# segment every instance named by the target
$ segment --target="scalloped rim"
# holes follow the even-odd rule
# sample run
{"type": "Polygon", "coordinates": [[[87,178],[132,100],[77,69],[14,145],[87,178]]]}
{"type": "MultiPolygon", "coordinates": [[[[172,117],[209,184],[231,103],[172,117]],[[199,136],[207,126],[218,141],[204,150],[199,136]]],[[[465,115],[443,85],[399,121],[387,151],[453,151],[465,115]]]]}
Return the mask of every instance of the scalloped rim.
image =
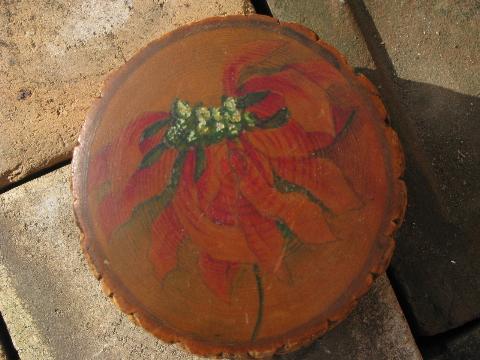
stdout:
{"type": "MultiPolygon", "coordinates": [[[[89,252],[90,239],[86,236],[87,227],[82,218],[82,205],[77,195],[82,193],[80,181],[75,181],[76,174],[82,174],[84,158],[88,158],[89,151],[84,144],[84,139],[95,123],[95,115],[100,107],[102,97],[114,84],[116,78],[123,73],[124,69],[154,44],[162,42],[177,32],[207,23],[228,21],[232,19],[247,21],[251,19],[288,28],[319,44],[330,51],[336,58],[342,67],[355,74],[344,57],[332,46],[319,39],[316,33],[302,25],[294,23],[284,23],[267,16],[253,14],[251,15],[236,15],[208,18],[183,26],[156,39],[140,50],[125,64],[107,76],[100,97],[95,100],[88,113],[73,154],[71,187],[74,200],[73,205],[76,222],[81,231],[81,246],[92,272],[101,283],[103,290],[107,296],[111,297],[115,304],[135,322],[160,339],[168,343],[175,343],[198,355],[214,357],[255,358],[263,358],[296,350],[313,342],[346,318],[356,306],[359,299],[367,293],[375,278],[385,271],[390,261],[395,245],[393,235],[403,220],[407,203],[406,183],[401,179],[405,165],[403,151],[398,137],[394,130],[384,121],[384,132],[387,145],[391,150],[390,161],[393,178],[392,199],[390,219],[383,235],[378,238],[379,247],[375,251],[380,254],[373,263],[365,278],[357,285],[349,299],[342,304],[335,314],[324,321],[305,327],[301,334],[289,338],[278,336],[274,341],[250,346],[234,346],[226,347],[203,342],[173,334],[171,329],[159,327],[141,309],[137,309],[120,294],[114,293],[111,289],[116,287],[108,274],[101,274],[89,252]]],[[[387,115],[376,89],[364,75],[356,75],[358,82],[369,92],[372,103],[386,121],[387,115]]]]}

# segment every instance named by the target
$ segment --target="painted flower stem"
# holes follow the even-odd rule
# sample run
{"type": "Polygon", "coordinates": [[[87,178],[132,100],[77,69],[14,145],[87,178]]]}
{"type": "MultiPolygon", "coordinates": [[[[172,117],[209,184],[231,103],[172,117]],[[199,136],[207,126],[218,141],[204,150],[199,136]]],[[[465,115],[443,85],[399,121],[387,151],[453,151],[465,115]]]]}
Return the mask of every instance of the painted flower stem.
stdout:
{"type": "Polygon", "coordinates": [[[253,266],[253,270],[255,277],[257,287],[258,295],[258,309],[256,322],[252,333],[251,340],[254,341],[258,335],[262,322],[263,318],[264,306],[264,291],[263,286],[262,279],[259,267],[256,263],[253,266]]]}

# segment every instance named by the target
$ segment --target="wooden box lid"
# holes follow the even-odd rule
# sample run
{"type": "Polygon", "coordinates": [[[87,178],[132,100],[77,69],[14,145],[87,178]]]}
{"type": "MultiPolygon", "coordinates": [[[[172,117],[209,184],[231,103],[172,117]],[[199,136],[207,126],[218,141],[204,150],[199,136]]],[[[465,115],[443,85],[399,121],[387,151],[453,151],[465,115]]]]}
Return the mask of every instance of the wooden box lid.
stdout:
{"type": "Polygon", "coordinates": [[[385,270],[394,249],[393,233],[403,218],[407,195],[402,180],[403,156],[396,134],[386,123],[386,112],[373,85],[364,77],[355,73],[336,49],[319,40],[313,32],[298,25],[281,23],[264,16],[230,16],[207,19],[181,28],[151,43],[111,76],[102,95],[90,111],[74,154],[73,182],[75,214],[83,233],[82,247],[98,277],[120,308],[146,329],[165,341],[180,343],[195,353],[209,356],[228,355],[260,357],[292,350],[308,343],[346,317],[377,276],[385,270]]]}

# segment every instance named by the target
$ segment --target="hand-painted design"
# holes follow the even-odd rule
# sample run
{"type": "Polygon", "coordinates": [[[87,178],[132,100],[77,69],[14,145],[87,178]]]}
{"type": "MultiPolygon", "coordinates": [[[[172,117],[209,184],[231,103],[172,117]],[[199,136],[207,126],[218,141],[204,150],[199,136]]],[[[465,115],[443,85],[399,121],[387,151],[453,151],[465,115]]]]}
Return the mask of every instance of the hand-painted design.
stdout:
{"type": "Polygon", "coordinates": [[[145,155],[140,165],[141,168],[151,166],[167,148],[172,147],[181,151],[190,147],[202,148],[219,142],[226,139],[236,139],[243,131],[252,130],[256,127],[263,128],[277,128],[287,123],[289,115],[288,109],[282,108],[270,117],[266,119],[261,119],[244,109],[262,100],[267,96],[268,91],[261,92],[248,94],[240,98],[224,97],[221,107],[206,107],[201,103],[192,108],[188,102],[177,99],[173,103],[170,118],[157,121],[145,129],[141,137],[142,142],[152,137],[165,126],[169,125],[164,139],[145,155]]]}
{"type": "Polygon", "coordinates": [[[252,268],[258,291],[259,306],[257,319],[250,338],[254,341],[260,332],[264,314],[262,274],[274,274],[280,277],[285,272],[283,259],[301,246],[323,244],[337,239],[329,224],[329,218],[360,207],[361,201],[333,161],[322,155],[322,151],[335,143],[337,136],[345,134],[355,118],[355,105],[329,93],[330,86],[340,87],[347,97],[354,99],[349,85],[338,69],[323,59],[291,64],[269,72],[252,72],[253,65],[264,60],[282,44],[259,42],[246,46],[242,56],[226,66],[223,79],[224,93],[219,107],[207,107],[200,103],[192,107],[188,101],[175,99],[169,112],[146,113],[126,127],[115,142],[98,152],[91,162],[88,181],[91,190],[108,183],[111,191],[103,195],[97,210],[106,237],[111,238],[119,228],[129,226],[129,221],[141,215],[151,228],[151,244],[150,259],[155,268],[158,279],[162,280],[177,264],[177,247],[188,238],[200,251],[198,268],[206,286],[224,301],[229,301],[236,273],[243,265],[252,268]],[[125,161],[122,154],[128,154],[127,176],[109,177],[107,168],[116,161],[125,161]]]}

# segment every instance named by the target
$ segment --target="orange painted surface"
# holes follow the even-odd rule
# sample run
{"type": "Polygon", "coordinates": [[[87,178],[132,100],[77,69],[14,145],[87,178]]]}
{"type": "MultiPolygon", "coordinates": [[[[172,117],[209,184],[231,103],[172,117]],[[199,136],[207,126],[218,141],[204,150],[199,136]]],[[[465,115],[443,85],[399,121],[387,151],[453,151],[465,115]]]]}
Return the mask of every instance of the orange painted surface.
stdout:
{"type": "Polygon", "coordinates": [[[401,151],[394,133],[385,127],[385,111],[369,81],[358,78],[335,50],[290,27],[280,25],[264,17],[220,17],[183,28],[151,44],[112,77],[104,96],[90,114],[74,159],[74,186],[77,218],[85,234],[84,249],[124,311],[135,313],[139,322],[154,334],[168,341],[179,341],[201,354],[258,352],[266,354],[284,345],[298,346],[327,329],[328,319],[344,318],[354,300],[364,293],[371,283],[371,272],[383,271],[393,250],[393,219],[400,219],[405,205],[405,190],[398,178],[402,170],[401,151]]]}

